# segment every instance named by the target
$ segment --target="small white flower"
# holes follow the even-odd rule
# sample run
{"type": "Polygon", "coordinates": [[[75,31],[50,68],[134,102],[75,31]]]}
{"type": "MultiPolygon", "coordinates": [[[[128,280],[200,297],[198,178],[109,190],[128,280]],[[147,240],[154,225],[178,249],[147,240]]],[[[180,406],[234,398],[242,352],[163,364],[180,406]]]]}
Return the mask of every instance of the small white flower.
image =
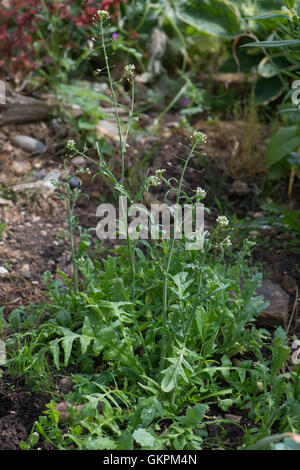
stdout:
{"type": "Polygon", "coordinates": [[[104,10],[97,10],[97,13],[100,19],[100,20],[104,20],[109,18],[109,16],[110,16],[108,11],[104,10]]]}
{"type": "Polygon", "coordinates": [[[204,143],[208,142],[207,141],[207,138],[205,134],[199,131],[194,131],[191,136],[192,139],[199,142],[204,143]]]}
{"type": "Polygon", "coordinates": [[[227,247],[228,248],[232,246],[232,243],[229,237],[227,237],[223,242],[223,246],[227,247]]]}
{"type": "Polygon", "coordinates": [[[124,71],[125,69],[125,74],[131,76],[132,76],[135,70],[135,66],[132,64],[128,64],[127,66],[126,64],[124,71]]]}
{"type": "Polygon", "coordinates": [[[91,39],[90,38],[87,42],[87,47],[88,45],[89,50],[93,50],[94,46],[93,40],[91,39]]]}
{"type": "Polygon", "coordinates": [[[218,224],[222,227],[228,226],[229,225],[229,221],[226,216],[219,216],[216,221],[217,221],[218,224]]]}
{"type": "Polygon", "coordinates": [[[155,175],[148,177],[148,184],[151,186],[156,186],[160,184],[161,183],[161,179],[157,176],[155,175]]]}
{"type": "Polygon", "coordinates": [[[196,194],[196,198],[199,199],[204,199],[206,196],[206,191],[200,187],[197,187],[196,191],[195,189],[196,194]]]}
{"type": "Polygon", "coordinates": [[[158,178],[162,178],[163,174],[166,170],[164,169],[157,169],[155,173],[158,178]]]}
{"type": "Polygon", "coordinates": [[[66,149],[68,150],[72,150],[75,149],[76,145],[75,141],[73,140],[68,140],[66,145],[66,149]]]}

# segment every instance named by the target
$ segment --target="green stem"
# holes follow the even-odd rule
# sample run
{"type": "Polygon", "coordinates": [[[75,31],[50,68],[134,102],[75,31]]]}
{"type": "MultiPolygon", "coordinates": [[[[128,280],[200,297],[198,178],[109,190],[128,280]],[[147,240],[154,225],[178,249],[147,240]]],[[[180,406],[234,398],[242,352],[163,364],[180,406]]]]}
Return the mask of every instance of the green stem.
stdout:
{"type": "Polygon", "coordinates": [[[66,200],[67,208],[67,212],[69,231],[71,251],[72,262],[74,274],[73,273],[74,289],[76,294],[77,294],[79,290],[78,285],[78,274],[76,262],[76,254],[74,242],[73,230],[74,226],[72,209],[71,206],[70,202],[72,199],[72,193],[68,183],[68,172],[66,164],[66,160],[64,160],[64,166],[67,183],[67,195],[66,200]]]}
{"type": "MultiPolygon", "coordinates": [[[[131,76],[131,91],[132,95],[131,104],[131,108],[129,114],[129,122],[127,127],[125,136],[124,141],[122,141],[121,126],[120,120],[114,88],[109,66],[104,37],[103,21],[104,20],[100,19],[100,27],[101,31],[102,47],[104,52],[104,56],[106,68],[108,76],[109,84],[112,95],[117,123],[119,138],[119,143],[121,155],[121,176],[120,185],[124,187],[125,171],[125,156],[127,141],[128,136],[132,120],[132,117],[134,109],[134,97],[135,93],[134,80],[133,73],[131,76]]],[[[132,297],[134,297],[135,291],[135,275],[134,258],[134,254],[132,244],[129,235],[127,217],[125,222],[126,226],[126,235],[129,254],[130,263],[131,267],[132,285],[132,297]]],[[[124,209],[123,206],[123,199],[122,202],[122,209],[124,209]]]]}
{"type": "Polygon", "coordinates": [[[170,110],[179,99],[185,91],[186,89],[187,83],[184,84],[184,85],[175,96],[167,106],[159,115],[155,120],[155,125],[158,125],[163,116],[170,110]]]}
{"type": "Polygon", "coordinates": [[[114,105],[115,112],[118,130],[119,138],[119,144],[121,155],[121,180],[120,182],[122,186],[124,182],[125,172],[125,149],[122,141],[121,126],[119,114],[117,106],[117,103],[115,94],[111,75],[109,65],[106,49],[104,37],[103,21],[104,20],[100,19],[100,26],[101,32],[102,46],[104,54],[105,64],[107,72],[109,83],[110,88],[114,105]]]}
{"type": "MultiPolygon", "coordinates": [[[[161,349],[159,371],[160,375],[164,366],[167,347],[167,327],[168,305],[168,280],[170,267],[174,249],[175,241],[175,229],[174,231],[169,252],[166,269],[163,280],[163,321],[162,344],[161,349]]],[[[188,156],[183,169],[181,175],[177,191],[176,201],[176,205],[180,204],[179,203],[183,181],[184,176],[190,160],[198,143],[197,139],[193,145],[189,155],[188,156]]]]}

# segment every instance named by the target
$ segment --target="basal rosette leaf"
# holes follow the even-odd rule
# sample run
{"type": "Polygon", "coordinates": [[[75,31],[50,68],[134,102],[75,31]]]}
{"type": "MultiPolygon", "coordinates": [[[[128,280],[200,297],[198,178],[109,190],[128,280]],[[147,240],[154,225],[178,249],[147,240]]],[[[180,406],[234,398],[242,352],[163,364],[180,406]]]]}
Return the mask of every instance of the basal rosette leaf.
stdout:
{"type": "Polygon", "coordinates": [[[223,36],[233,36],[239,33],[241,29],[241,22],[238,8],[229,1],[223,0],[190,0],[183,2],[180,0],[175,0],[174,3],[177,15],[180,20],[192,26],[198,30],[214,35],[223,36]]]}

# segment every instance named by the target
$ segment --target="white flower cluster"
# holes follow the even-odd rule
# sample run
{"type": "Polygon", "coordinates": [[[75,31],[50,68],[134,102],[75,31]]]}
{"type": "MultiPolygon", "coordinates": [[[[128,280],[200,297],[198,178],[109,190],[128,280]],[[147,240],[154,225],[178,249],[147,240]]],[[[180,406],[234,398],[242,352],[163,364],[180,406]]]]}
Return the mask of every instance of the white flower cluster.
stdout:
{"type": "Polygon", "coordinates": [[[224,247],[228,248],[232,246],[232,243],[229,237],[228,237],[222,242],[224,243],[222,243],[224,247]]]}
{"type": "Polygon", "coordinates": [[[197,187],[196,191],[195,189],[196,194],[196,198],[199,200],[204,199],[206,196],[206,191],[200,187],[197,187]]]}
{"type": "Polygon", "coordinates": [[[104,20],[109,18],[110,16],[108,11],[104,10],[97,10],[97,13],[100,19],[100,20],[104,20]]]}
{"type": "Polygon", "coordinates": [[[222,227],[228,226],[229,225],[229,221],[226,216],[219,216],[216,221],[217,221],[218,224],[222,227]]]}
{"type": "Polygon", "coordinates": [[[75,149],[76,145],[75,141],[73,140],[68,140],[66,145],[66,149],[68,150],[72,150],[75,149]]]}
{"type": "Polygon", "coordinates": [[[205,134],[199,131],[194,131],[191,136],[191,138],[197,142],[205,143],[207,142],[207,138],[205,134]]]}
{"type": "Polygon", "coordinates": [[[163,173],[167,170],[163,169],[157,169],[155,173],[158,178],[162,178],[163,177],[163,173]]]}
{"type": "Polygon", "coordinates": [[[162,183],[163,173],[167,170],[163,169],[159,169],[155,171],[155,175],[150,176],[147,181],[147,185],[150,187],[151,186],[157,186],[162,183]]]}
{"type": "Polygon", "coordinates": [[[147,182],[149,186],[158,186],[161,182],[161,178],[157,177],[159,176],[154,175],[149,177],[147,182]]]}
{"type": "Polygon", "coordinates": [[[127,66],[126,64],[124,71],[125,69],[125,74],[128,75],[132,76],[135,70],[135,68],[134,64],[128,64],[127,66]]]}

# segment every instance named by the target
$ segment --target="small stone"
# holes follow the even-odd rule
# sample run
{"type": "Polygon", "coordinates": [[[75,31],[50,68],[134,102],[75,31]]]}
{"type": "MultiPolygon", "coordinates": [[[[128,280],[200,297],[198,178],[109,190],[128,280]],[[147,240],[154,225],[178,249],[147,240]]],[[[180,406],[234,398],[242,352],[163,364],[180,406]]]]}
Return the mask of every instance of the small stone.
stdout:
{"type": "Polygon", "coordinates": [[[20,272],[23,274],[29,274],[30,272],[30,268],[29,264],[26,263],[21,267],[20,272]]]}
{"type": "Polygon", "coordinates": [[[31,168],[28,162],[20,161],[13,161],[11,165],[11,168],[15,175],[20,176],[26,174],[30,169],[31,168]]]}
{"type": "Polygon", "coordinates": [[[296,280],[292,277],[288,275],[285,275],[282,279],[282,288],[289,294],[293,294],[296,290],[297,288],[297,284],[296,280]]]}
{"type": "Polygon", "coordinates": [[[229,420],[236,423],[240,423],[242,419],[242,416],[238,415],[229,414],[225,414],[224,417],[229,420]]]}
{"type": "Polygon", "coordinates": [[[95,190],[96,191],[92,191],[90,195],[92,199],[100,199],[101,197],[101,193],[99,191],[95,190]]]}
{"type": "Polygon", "coordinates": [[[278,234],[276,238],[279,240],[283,241],[287,241],[291,239],[292,237],[290,233],[280,233],[282,234],[278,234]]]}
{"type": "Polygon", "coordinates": [[[231,192],[238,195],[244,195],[249,193],[250,191],[248,186],[247,183],[244,182],[239,180],[235,180],[231,187],[231,192]]]}
{"type": "Polygon", "coordinates": [[[72,390],[74,384],[73,380],[69,377],[65,377],[61,379],[59,383],[59,387],[64,391],[62,392],[70,392],[68,391],[72,390]]]}
{"type": "Polygon", "coordinates": [[[51,129],[54,131],[57,136],[62,136],[62,137],[66,135],[66,130],[64,126],[60,123],[58,119],[52,119],[50,125],[51,129]]]}
{"type": "Polygon", "coordinates": [[[8,200],[0,197],[0,206],[2,205],[6,206],[5,205],[13,206],[13,204],[11,200],[8,200]]]}
{"type": "Polygon", "coordinates": [[[269,280],[263,280],[261,285],[256,291],[256,295],[263,296],[265,301],[269,301],[269,306],[264,309],[260,314],[257,320],[257,324],[261,327],[267,328],[271,326],[277,326],[279,325],[284,327],[288,321],[289,297],[279,285],[274,283],[269,280]]]}
{"type": "MultiPolygon", "coordinates": [[[[70,412],[72,410],[74,410],[74,412],[80,412],[85,404],[77,405],[76,405],[66,401],[62,401],[56,406],[56,410],[60,413],[60,417],[59,419],[60,423],[64,423],[64,424],[70,421],[72,421],[72,416],[70,412]]],[[[102,411],[102,405],[100,401],[97,406],[97,409],[100,414],[102,411]]]]}
{"type": "MultiPolygon", "coordinates": [[[[100,139],[104,137],[108,137],[114,140],[118,141],[119,139],[119,134],[117,125],[115,123],[105,120],[101,120],[103,121],[100,121],[96,128],[96,135],[98,139],[100,139]]],[[[124,139],[124,135],[122,135],[122,139],[124,139]]]]}
{"type": "Polygon", "coordinates": [[[40,153],[44,151],[46,147],[45,146],[42,142],[34,138],[28,136],[22,135],[17,135],[13,137],[12,137],[11,141],[13,145],[31,153],[40,153]]]}
{"type": "Polygon", "coordinates": [[[80,156],[74,156],[76,157],[72,158],[71,162],[74,166],[81,167],[85,164],[86,160],[84,157],[80,156]]]}
{"type": "Polygon", "coordinates": [[[78,178],[73,176],[73,177],[70,178],[69,183],[70,189],[76,189],[80,188],[81,184],[82,186],[82,181],[78,178]]]}
{"type": "Polygon", "coordinates": [[[0,275],[5,275],[9,273],[9,272],[4,266],[0,266],[0,275]]]}
{"type": "Polygon", "coordinates": [[[268,231],[272,229],[273,228],[269,225],[260,225],[260,230],[264,231],[268,231]]]}

